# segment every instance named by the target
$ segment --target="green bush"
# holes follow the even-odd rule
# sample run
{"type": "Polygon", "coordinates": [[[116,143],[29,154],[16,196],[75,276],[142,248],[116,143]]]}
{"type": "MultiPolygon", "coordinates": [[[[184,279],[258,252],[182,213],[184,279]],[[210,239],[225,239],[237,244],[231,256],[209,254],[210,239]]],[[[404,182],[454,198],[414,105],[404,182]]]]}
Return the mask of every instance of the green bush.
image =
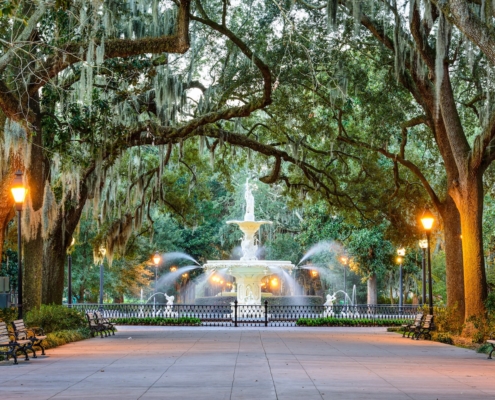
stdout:
{"type": "Polygon", "coordinates": [[[449,332],[439,332],[433,335],[433,340],[443,343],[452,345],[455,343],[454,342],[449,332]]]}
{"type": "Polygon", "coordinates": [[[55,347],[69,343],[87,339],[91,337],[90,333],[89,328],[85,327],[83,328],[68,330],[63,330],[49,333],[43,343],[46,349],[54,348],[55,347]]]}
{"type": "Polygon", "coordinates": [[[301,318],[297,320],[296,325],[299,326],[347,326],[345,327],[354,326],[358,326],[362,327],[367,326],[385,327],[394,326],[399,326],[406,322],[402,319],[379,319],[357,318],[358,319],[342,318],[327,317],[325,318],[301,318]]]}
{"type": "Polygon", "coordinates": [[[69,308],[59,305],[41,305],[40,309],[35,309],[28,312],[25,317],[25,322],[27,326],[34,326],[43,328],[45,334],[57,331],[76,330],[83,328],[87,326],[87,322],[83,313],[73,308],[69,308]]]}
{"type": "Polygon", "coordinates": [[[178,325],[195,325],[193,326],[201,325],[201,321],[199,318],[191,317],[170,318],[158,317],[148,317],[144,318],[130,317],[125,318],[113,318],[112,322],[119,325],[151,325],[155,326],[178,325]]]}
{"type": "Polygon", "coordinates": [[[17,318],[17,314],[18,312],[16,308],[12,307],[8,308],[0,309],[0,321],[4,322],[8,325],[17,318]]]}

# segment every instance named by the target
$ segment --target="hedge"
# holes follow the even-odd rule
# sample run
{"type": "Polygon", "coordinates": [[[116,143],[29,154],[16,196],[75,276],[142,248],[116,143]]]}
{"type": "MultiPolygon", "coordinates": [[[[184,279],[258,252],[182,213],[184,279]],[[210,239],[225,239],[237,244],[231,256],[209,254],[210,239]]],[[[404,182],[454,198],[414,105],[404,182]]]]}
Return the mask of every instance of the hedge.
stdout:
{"type": "Polygon", "coordinates": [[[113,318],[112,321],[114,324],[121,325],[151,325],[156,326],[179,325],[189,325],[196,326],[201,325],[201,321],[199,318],[191,317],[169,318],[159,317],[147,317],[143,318],[131,317],[125,318],[113,318]]]}
{"type": "Polygon", "coordinates": [[[297,320],[296,325],[299,326],[358,326],[362,327],[371,326],[385,327],[394,326],[399,326],[403,324],[405,320],[399,319],[378,319],[358,318],[354,319],[346,318],[338,318],[328,317],[326,318],[301,318],[297,320]]]}

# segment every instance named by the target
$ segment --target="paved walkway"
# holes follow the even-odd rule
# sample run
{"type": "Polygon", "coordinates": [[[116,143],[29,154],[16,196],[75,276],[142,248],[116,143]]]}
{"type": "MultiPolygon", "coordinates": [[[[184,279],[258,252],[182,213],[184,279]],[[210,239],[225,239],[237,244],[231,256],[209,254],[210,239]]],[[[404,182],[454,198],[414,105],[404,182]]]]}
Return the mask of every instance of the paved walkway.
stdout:
{"type": "Polygon", "coordinates": [[[475,352],[433,342],[407,340],[394,333],[386,333],[383,328],[218,328],[196,327],[121,327],[115,337],[102,339],[96,338],[48,350],[48,356],[15,365],[0,361],[0,399],[156,399],[305,399],[385,399],[470,400],[495,398],[495,360],[486,360],[486,356],[475,352]]]}

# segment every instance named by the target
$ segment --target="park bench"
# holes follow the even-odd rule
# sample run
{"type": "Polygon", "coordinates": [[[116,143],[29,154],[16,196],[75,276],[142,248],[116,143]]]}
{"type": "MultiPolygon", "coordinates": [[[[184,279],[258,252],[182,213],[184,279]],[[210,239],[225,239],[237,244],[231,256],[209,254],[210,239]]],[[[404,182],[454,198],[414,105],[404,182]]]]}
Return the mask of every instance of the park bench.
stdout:
{"type": "Polygon", "coordinates": [[[5,322],[0,322],[0,355],[3,355],[7,357],[7,361],[12,356],[14,360],[14,364],[18,364],[17,359],[17,352],[20,351],[25,354],[25,360],[28,361],[29,360],[27,352],[26,346],[31,347],[31,340],[23,340],[13,341],[9,332],[7,326],[5,322]]]}
{"type": "Polygon", "coordinates": [[[98,311],[94,313],[96,314],[97,322],[103,326],[105,334],[105,336],[107,336],[111,334],[115,335],[115,328],[113,323],[107,318],[103,317],[102,313],[98,311]]]}
{"type": "Polygon", "coordinates": [[[401,327],[403,331],[403,337],[405,337],[407,333],[407,338],[408,337],[410,337],[410,334],[416,331],[417,328],[420,327],[423,319],[423,313],[418,313],[413,321],[409,323],[402,324],[401,327]]]}
{"type": "Polygon", "coordinates": [[[103,334],[105,330],[104,326],[103,325],[99,323],[98,319],[95,313],[89,312],[85,314],[88,321],[91,336],[94,337],[96,332],[97,335],[100,334],[100,337],[103,338],[103,334]]]}
{"type": "Polygon", "coordinates": [[[418,341],[421,336],[423,336],[426,340],[426,338],[431,339],[431,332],[434,328],[434,316],[432,315],[427,315],[422,322],[420,326],[416,328],[413,334],[412,339],[416,338],[418,341]]]}
{"type": "Polygon", "coordinates": [[[42,355],[45,355],[45,349],[42,343],[47,337],[44,333],[42,328],[38,327],[26,327],[23,320],[22,319],[11,322],[13,328],[16,341],[23,340],[27,340],[31,341],[31,346],[26,346],[26,350],[31,350],[33,353],[33,358],[37,358],[34,346],[36,346],[40,348],[42,352],[42,355]]]}

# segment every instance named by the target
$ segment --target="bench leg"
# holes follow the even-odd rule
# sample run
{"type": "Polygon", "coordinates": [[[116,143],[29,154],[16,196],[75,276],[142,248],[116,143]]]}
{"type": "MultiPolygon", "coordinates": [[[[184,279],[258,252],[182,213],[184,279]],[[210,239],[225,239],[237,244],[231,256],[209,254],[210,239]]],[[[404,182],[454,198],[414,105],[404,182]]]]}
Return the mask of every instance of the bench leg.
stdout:
{"type": "Polygon", "coordinates": [[[46,355],[45,353],[45,349],[43,345],[42,346],[42,341],[41,341],[36,345],[39,346],[41,348],[42,354],[42,355],[46,355]]]}
{"type": "Polygon", "coordinates": [[[492,354],[495,350],[495,346],[492,344],[491,343],[492,348],[489,354],[488,359],[492,359],[492,354]]]}
{"type": "Polygon", "coordinates": [[[23,347],[19,347],[19,349],[25,356],[25,361],[29,361],[29,358],[27,352],[27,348],[26,350],[25,346],[21,346],[23,347]]]}

